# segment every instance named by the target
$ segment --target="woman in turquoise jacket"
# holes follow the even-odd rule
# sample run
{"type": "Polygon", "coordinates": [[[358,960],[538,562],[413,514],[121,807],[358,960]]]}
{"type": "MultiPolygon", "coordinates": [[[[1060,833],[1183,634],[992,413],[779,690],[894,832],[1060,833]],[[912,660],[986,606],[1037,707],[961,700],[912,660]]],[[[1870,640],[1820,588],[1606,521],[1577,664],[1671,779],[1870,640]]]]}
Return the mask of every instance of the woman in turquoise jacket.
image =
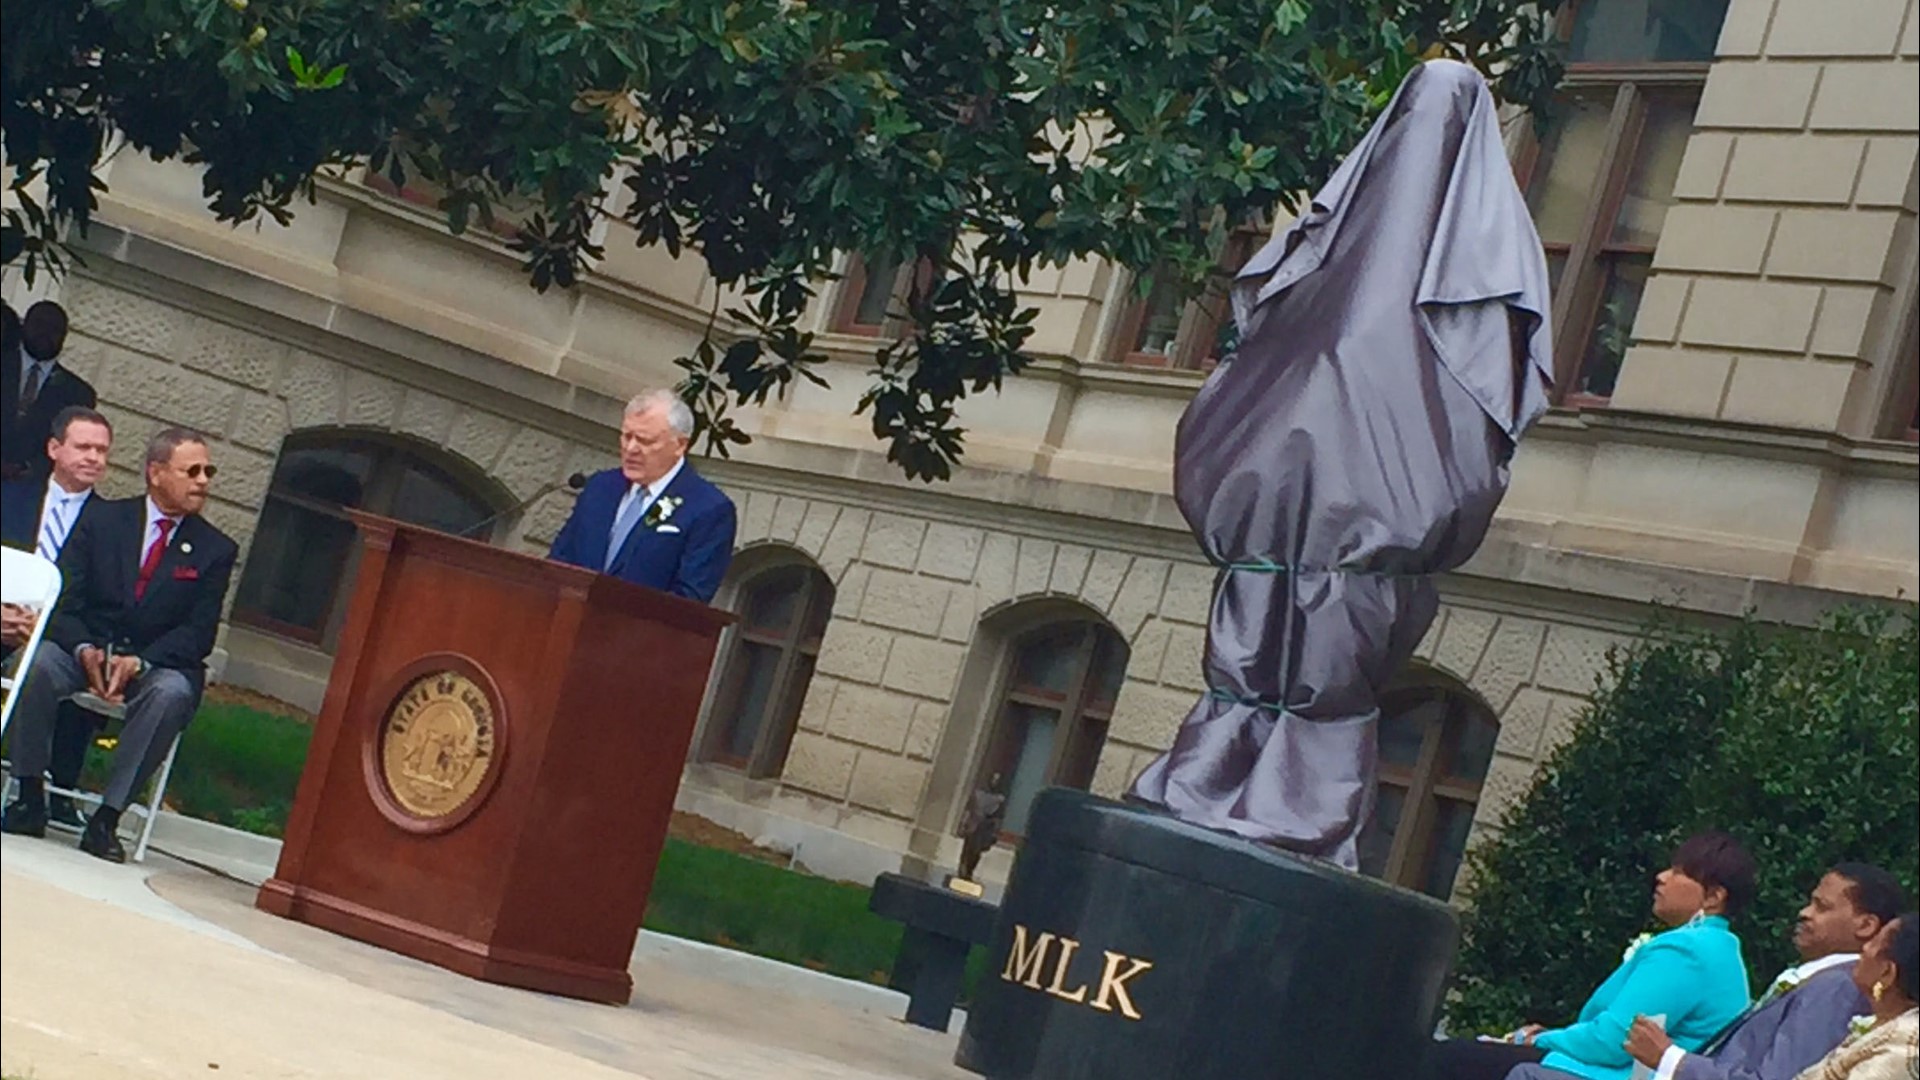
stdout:
{"type": "Polygon", "coordinates": [[[1672,1042],[1689,1051],[1697,1050],[1742,1014],[1750,1001],[1747,973],[1739,942],[1728,922],[1752,900],[1756,889],[1754,863],[1738,842],[1722,833],[1709,832],[1690,837],[1675,851],[1670,867],[1657,876],[1652,906],[1655,919],[1671,928],[1656,935],[1644,935],[1629,946],[1618,968],[1595,990],[1572,1025],[1550,1029],[1531,1024],[1500,1042],[1460,1040],[1435,1045],[1428,1076],[1436,1080],[1629,1080],[1634,1063],[1623,1047],[1636,1016],[1662,1017],[1672,1042]]]}

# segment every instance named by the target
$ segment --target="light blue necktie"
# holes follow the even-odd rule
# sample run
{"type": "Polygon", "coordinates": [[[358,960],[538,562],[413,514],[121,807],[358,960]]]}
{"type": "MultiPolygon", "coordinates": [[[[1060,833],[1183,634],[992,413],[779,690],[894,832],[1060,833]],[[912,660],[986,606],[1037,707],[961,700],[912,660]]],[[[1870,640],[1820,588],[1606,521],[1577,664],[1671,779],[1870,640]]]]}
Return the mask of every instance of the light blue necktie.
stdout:
{"type": "Polygon", "coordinates": [[[650,488],[642,488],[639,493],[627,501],[627,505],[616,521],[611,532],[608,550],[603,570],[610,572],[627,540],[653,500],[650,488]]]}
{"type": "Polygon", "coordinates": [[[49,497],[45,518],[36,550],[37,554],[51,561],[57,561],[59,552],[68,534],[70,523],[63,518],[64,501],[49,497]]]}

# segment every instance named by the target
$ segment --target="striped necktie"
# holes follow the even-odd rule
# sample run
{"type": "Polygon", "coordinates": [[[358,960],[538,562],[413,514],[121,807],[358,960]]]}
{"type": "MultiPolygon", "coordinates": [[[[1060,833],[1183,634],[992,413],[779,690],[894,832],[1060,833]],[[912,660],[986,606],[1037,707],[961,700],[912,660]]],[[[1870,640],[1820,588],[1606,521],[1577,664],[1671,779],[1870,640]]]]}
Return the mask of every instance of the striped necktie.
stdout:
{"type": "Polygon", "coordinates": [[[49,496],[35,553],[51,561],[56,561],[71,529],[71,510],[67,501],[49,496]]]}

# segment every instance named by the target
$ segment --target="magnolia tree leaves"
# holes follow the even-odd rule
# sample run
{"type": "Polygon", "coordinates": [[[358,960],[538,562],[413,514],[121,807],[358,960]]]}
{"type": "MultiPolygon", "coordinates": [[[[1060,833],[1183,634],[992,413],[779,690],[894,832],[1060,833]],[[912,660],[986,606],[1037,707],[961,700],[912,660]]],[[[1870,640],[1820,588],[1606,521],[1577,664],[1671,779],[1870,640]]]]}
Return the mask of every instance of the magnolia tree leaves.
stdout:
{"type": "Polygon", "coordinates": [[[4,137],[10,194],[0,255],[58,269],[59,237],[86,224],[96,204],[92,165],[114,147],[204,165],[207,205],[224,220],[286,219],[321,171],[363,162],[398,183],[415,176],[439,188],[449,228],[459,232],[505,203],[533,208],[514,239],[535,288],[570,288],[600,255],[601,222],[618,213],[646,243],[695,252],[743,309],[715,313],[705,345],[680,361],[706,444],[720,452],[745,440],[730,411],[818,376],[823,353],[797,326],[844,251],[918,267],[895,314],[901,335],[877,346],[861,407],[895,463],[916,479],[945,478],[965,449],[955,406],[1021,370],[1036,313],[1017,293],[1031,271],[1097,255],[1191,295],[1207,285],[1229,232],[1318,185],[1419,58],[1454,54],[1483,68],[1505,99],[1539,111],[1561,74],[1551,21],[1559,0],[1168,0],[1104,2],[797,0],[309,0],[297,5],[236,0],[98,0],[9,9],[4,46],[4,137]]]}

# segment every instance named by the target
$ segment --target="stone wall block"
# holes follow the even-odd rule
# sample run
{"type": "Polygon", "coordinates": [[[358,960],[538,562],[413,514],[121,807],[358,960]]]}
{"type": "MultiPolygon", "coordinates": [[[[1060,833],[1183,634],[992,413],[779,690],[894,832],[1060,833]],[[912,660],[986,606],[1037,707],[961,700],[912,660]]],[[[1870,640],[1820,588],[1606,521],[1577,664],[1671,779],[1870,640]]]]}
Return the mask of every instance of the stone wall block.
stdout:
{"type": "Polygon", "coordinates": [[[399,383],[374,373],[356,369],[348,369],[346,379],[346,399],[345,422],[351,426],[385,429],[392,429],[399,414],[400,400],[405,388],[399,383]]]}
{"type": "Polygon", "coordinates": [[[800,549],[819,560],[841,510],[840,505],[820,500],[810,500],[794,541],[800,549]]]}
{"type": "Polygon", "coordinates": [[[1132,558],[1126,554],[1103,549],[1095,552],[1089,566],[1080,597],[1093,608],[1104,612],[1110,610],[1120,591],[1132,563],[1132,558]]]}
{"type": "Polygon", "coordinates": [[[816,660],[816,669],[819,673],[854,682],[870,684],[878,683],[886,669],[888,655],[896,636],[883,629],[845,620],[836,619],[829,622],[816,660]]]}
{"type": "Polygon", "coordinates": [[[1602,631],[1578,627],[1556,625],[1549,628],[1537,672],[1537,684],[1546,689],[1584,696],[1592,692],[1600,675],[1606,668],[1606,656],[1609,649],[1626,643],[1623,638],[1602,631]]]}
{"type": "Polygon", "coordinates": [[[1197,696],[1191,692],[1156,686],[1130,678],[1124,684],[1109,727],[1109,738],[1133,745],[1159,751],[1169,747],[1182,722],[1197,703],[1197,696]]]}
{"type": "Polygon", "coordinates": [[[572,492],[562,490],[548,493],[522,514],[517,533],[524,542],[536,546],[543,551],[549,548],[573,510],[576,498],[572,492]]]}
{"type": "Polygon", "coordinates": [[[968,582],[973,581],[985,536],[983,530],[938,521],[928,527],[916,566],[921,573],[950,580],[968,582]]]}
{"type": "Polygon", "coordinates": [[[1892,56],[1908,0],[1851,0],[1841,9],[1826,0],[1779,0],[1765,47],[1769,56],[1854,57],[1892,56]]]}
{"type": "Polygon", "coordinates": [[[786,785],[837,800],[844,799],[847,793],[858,752],[856,747],[808,732],[795,732],[781,777],[786,785]]]}
{"type": "Polygon", "coordinates": [[[979,614],[979,597],[977,589],[961,585],[951,591],[939,633],[940,639],[963,643],[970,641],[978,624],[979,614]]]}
{"type": "Polygon", "coordinates": [[[876,566],[910,571],[917,565],[927,525],[924,520],[893,513],[875,514],[867,532],[861,555],[862,560],[876,566]]]}
{"type": "Polygon", "coordinates": [[[1159,613],[1165,618],[1191,624],[1203,625],[1209,622],[1217,572],[1210,564],[1176,562],[1172,565],[1159,613]]]}
{"type": "Polygon", "coordinates": [[[1477,819],[1494,824],[1531,789],[1538,772],[1537,763],[1524,759],[1496,755],[1482,786],[1477,819]]]}
{"type": "Polygon", "coordinates": [[[1429,625],[1413,654],[1414,659],[1425,662],[1432,662],[1444,629],[1449,610],[1443,605],[1429,625]]]}
{"type": "Polygon", "coordinates": [[[952,697],[965,652],[963,647],[953,643],[906,636],[896,638],[886,663],[883,684],[891,689],[943,701],[952,697]]]}
{"type": "Polygon", "coordinates": [[[854,770],[848,800],[851,804],[910,821],[916,814],[922,789],[929,771],[926,766],[895,756],[862,750],[854,770]]]}
{"type": "Polygon", "coordinates": [[[1522,687],[1499,717],[1500,729],[1496,745],[1497,753],[1528,760],[1536,760],[1542,755],[1540,746],[1551,714],[1560,698],[1534,687],[1522,687]]]}
{"type": "Polygon", "coordinates": [[[1468,683],[1480,695],[1497,715],[1503,713],[1519,688],[1532,681],[1546,629],[1545,623],[1508,616],[1502,618],[1468,683]]]}
{"type": "Polygon", "coordinates": [[[1128,640],[1134,639],[1149,616],[1160,609],[1170,564],[1164,559],[1137,558],[1129,570],[1119,593],[1107,614],[1117,631],[1128,640]]]}
{"type": "Polygon", "coordinates": [[[1916,181],[1916,162],[1920,157],[1920,139],[1912,136],[1877,137],[1870,141],[1855,193],[1856,202],[1861,206],[1915,209],[1916,181]]]}
{"type": "Polygon", "coordinates": [[[757,490],[748,490],[745,494],[744,503],[737,506],[737,530],[738,542],[743,543],[762,541],[772,538],[774,512],[778,502],[778,496],[768,492],[757,490]]]}
{"type": "Polygon", "coordinates": [[[492,413],[471,408],[463,409],[453,425],[447,447],[450,451],[472,463],[484,471],[489,469],[505,449],[515,433],[516,426],[512,421],[492,413]]]}
{"type": "Polygon", "coordinates": [[[277,453],[289,429],[288,407],[282,400],[263,394],[244,394],[239,405],[237,419],[229,436],[236,444],[269,453],[277,453]]]}
{"type": "Polygon", "coordinates": [[[1743,134],[1736,141],[1722,192],[1728,199],[1757,202],[1814,203],[1844,205],[1848,202],[1866,142],[1859,137],[1773,134],[1743,134]]]}
{"type": "Polygon", "coordinates": [[[342,424],[345,413],[344,394],[346,371],[341,365],[311,353],[295,352],[290,359],[280,380],[280,394],[285,399],[290,429],[295,431],[319,427],[333,427],[342,424]]]}
{"type": "Polygon", "coordinates": [[[860,618],[866,622],[929,637],[937,635],[943,619],[948,596],[953,587],[940,581],[891,570],[876,569],[871,574],[860,609],[860,618]]]}
{"type": "Polygon", "coordinates": [[[1197,694],[1207,690],[1204,663],[1207,634],[1206,629],[1185,624],[1170,624],[1169,639],[1159,671],[1158,679],[1162,684],[1197,694]]]}
{"type": "Polygon", "coordinates": [[[855,563],[847,565],[844,571],[835,582],[832,613],[833,619],[856,619],[863,606],[867,587],[873,571],[862,564],[855,563]]]}
{"type": "Polygon", "coordinates": [[[240,506],[258,508],[265,500],[274,468],[274,456],[229,444],[211,447],[212,457],[220,472],[214,486],[222,498],[240,506]]]}
{"type": "Polygon", "coordinates": [[[1464,681],[1470,678],[1487,646],[1498,621],[1497,615],[1469,608],[1453,608],[1449,612],[1445,629],[1434,654],[1434,663],[1448,673],[1464,681]]]}
{"type": "Polygon", "coordinates": [[[1018,539],[1008,534],[995,532],[987,535],[983,543],[977,566],[975,580],[981,602],[988,606],[1012,599],[1018,554],[1018,539]]]}
{"type": "MultiPolygon", "coordinates": [[[[243,391],[227,383],[165,363],[132,354],[120,354],[111,367],[111,374],[102,390],[102,402],[129,407],[159,420],[162,425],[181,425],[212,434],[224,434],[232,424],[243,391]]],[[[116,438],[125,446],[143,446],[146,439],[157,430],[158,425],[124,425],[115,420],[116,438]]]]}
{"type": "Polygon", "coordinates": [[[1024,537],[1019,540],[1019,551],[1014,584],[1014,595],[1020,599],[1045,594],[1051,582],[1056,546],[1053,542],[1024,537]]]}
{"type": "Polygon", "coordinates": [[[190,317],[177,328],[168,345],[168,355],[184,366],[254,390],[268,391],[274,387],[280,366],[290,353],[288,346],[265,336],[204,317],[190,317]]]}
{"type": "Polygon", "coordinates": [[[828,728],[833,703],[841,684],[839,680],[816,672],[809,681],[797,721],[797,728],[802,731],[824,733],[828,728]]]}
{"type": "Polygon", "coordinates": [[[1694,344],[1798,353],[1807,348],[1819,295],[1818,286],[1742,279],[1703,278],[1696,281],[1682,327],[1682,340],[1694,344]]]}
{"type": "Polygon", "coordinates": [[[865,534],[871,520],[870,511],[848,507],[840,511],[819,554],[819,561],[824,571],[837,580],[858,555],[865,540],[865,534]]]}
{"type": "Polygon", "coordinates": [[[173,339],[193,318],[190,314],[180,309],[113,286],[98,283],[76,276],[67,283],[63,304],[69,312],[71,329],[135,351],[163,357],[169,353],[173,339]]]}
{"type": "Polygon", "coordinates": [[[792,496],[779,496],[775,510],[770,534],[772,538],[790,544],[797,544],[801,524],[805,518],[809,504],[807,500],[792,496]]]}
{"type": "Polygon", "coordinates": [[[397,432],[416,438],[435,446],[445,446],[460,408],[459,404],[445,397],[415,388],[406,388],[394,426],[397,432]]]}
{"type": "Polygon", "coordinates": [[[1064,596],[1079,596],[1092,555],[1091,549],[1080,545],[1061,544],[1056,552],[1052,573],[1047,591],[1064,596]]]}
{"type": "Polygon", "coordinates": [[[568,446],[560,437],[529,427],[521,430],[513,436],[492,469],[493,476],[517,499],[529,498],[544,485],[561,479],[568,446]]]}
{"type": "Polygon", "coordinates": [[[1710,128],[1763,128],[1798,130],[1804,127],[1821,66],[1809,63],[1747,63],[1723,61],[1713,65],[1696,114],[1695,125],[1710,128]]]}
{"type": "Polygon", "coordinates": [[[1827,65],[1813,107],[1809,126],[1816,130],[1920,132],[1920,62],[1891,60],[1880,63],[1840,63],[1827,65]]]}
{"type": "Polygon", "coordinates": [[[915,702],[913,698],[895,692],[843,682],[834,695],[827,723],[827,732],[837,738],[898,753],[902,751],[913,719],[915,702]]]}
{"type": "Polygon", "coordinates": [[[1135,750],[1109,742],[1102,748],[1089,789],[1093,795],[1116,800],[1123,794],[1151,758],[1135,750]]]}
{"type": "Polygon", "coordinates": [[[920,702],[914,706],[913,720],[908,732],[904,750],[908,756],[917,760],[931,760],[937,750],[940,738],[946,727],[949,712],[946,706],[930,702],[920,702]]]}

